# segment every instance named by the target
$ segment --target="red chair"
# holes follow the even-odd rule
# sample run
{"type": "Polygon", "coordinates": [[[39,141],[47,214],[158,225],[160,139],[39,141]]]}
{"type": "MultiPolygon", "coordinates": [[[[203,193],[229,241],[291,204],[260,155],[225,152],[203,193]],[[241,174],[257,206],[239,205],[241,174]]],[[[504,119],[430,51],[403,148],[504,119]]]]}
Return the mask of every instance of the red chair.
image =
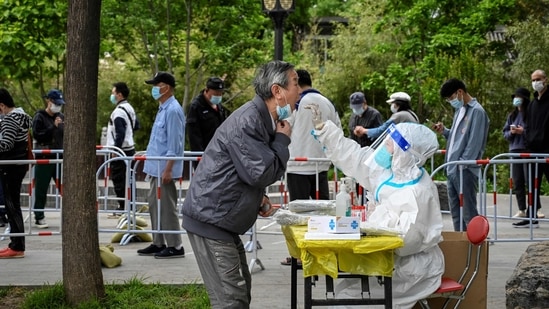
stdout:
{"type": "Polygon", "coordinates": [[[489,223],[486,217],[478,215],[472,219],[467,226],[467,237],[469,241],[468,251],[466,263],[464,270],[458,281],[443,276],[440,287],[432,294],[425,299],[418,301],[422,308],[426,309],[430,309],[427,299],[434,298],[447,298],[442,308],[446,308],[452,299],[457,299],[454,308],[457,308],[461,302],[465,297],[467,292],[474,280],[478,272],[481,262],[481,245],[487,238],[489,231],[489,223]],[[472,251],[475,246],[478,247],[475,259],[472,266],[472,251]],[[463,282],[469,272],[472,272],[467,282],[463,282]],[[473,269],[470,271],[471,265],[473,269]]]}

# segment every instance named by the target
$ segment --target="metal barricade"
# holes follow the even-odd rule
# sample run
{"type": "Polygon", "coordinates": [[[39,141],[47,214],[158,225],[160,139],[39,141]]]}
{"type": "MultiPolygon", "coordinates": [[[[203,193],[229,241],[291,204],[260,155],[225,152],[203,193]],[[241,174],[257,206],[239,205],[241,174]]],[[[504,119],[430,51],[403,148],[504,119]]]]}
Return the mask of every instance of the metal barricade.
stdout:
{"type": "Polygon", "coordinates": [[[537,212],[538,200],[534,197],[541,194],[540,189],[540,179],[538,179],[539,164],[545,164],[549,162],[549,154],[535,153],[503,153],[496,156],[489,161],[483,172],[485,180],[491,166],[492,170],[492,184],[493,206],[494,212],[486,217],[493,221],[492,228],[494,235],[494,241],[538,241],[549,240],[549,235],[546,237],[535,236],[533,224],[529,224],[528,228],[529,234],[528,238],[521,237],[520,233],[512,233],[514,237],[504,238],[499,236],[499,223],[505,224],[509,224],[509,220],[524,220],[545,222],[549,222],[549,219],[536,218],[532,215],[537,212]],[[528,191],[526,207],[530,216],[525,218],[513,218],[512,213],[514,193],[513,194],[512,167],[513,164],[525,164],[527,167],[527,175],[526,175],[528,191]],[[497,166],[509,165],[510,172],[508,198],[509,196],[509,206],[507,215],[498,213],[497,166]],[[509,158],[507,159],[499,159],[501,158],[509,158]]]}
{"type": "MultiPolygon", "coordinates": [[[[478,201],[477,205],[479,214],[486,216],[491,222],[491,232],[494,236],[490,238],[490,242],[505,241],[539,241],[549,239],[546,237],[538,237],[534,234],[534,230],[532,224],[529,228],[529,238],[521,238],[518,233],[511,233],[510,237],[506,238],[499,236],[500,228],[499,224],[508,224],[514,220],[530,220],[549,221],[548,219],[534,218],[513,218],[511,213],[513,196],[512,189],[512,183],[510,180],[509,197],[510,201],[509,212],[506,216],[498,214],[498,194],[497,185],[498,183],[496,166],[511,165],[514,163],[528,164],[528,168],[529,190],[528,207],[536,208],[534,196],[539,192],[539,180],[531,175],[537,175],[538,164],[549,163],[548,154],[522,154],[506,153],[497,155],[495,158],[490,159],[470,160],[447,162],[435,168],[431,174],[432,179],[439,172],[443,171],[447,167],[453,165],[457,165],[459,171],[460,187],[459,193],[460,197],[460,223],[463,221],[463,186],[468,185],[463,183],[463,169],[473,166],[479,167],[477,175],[478,179],[478,191],[477,195],[478,201]],[[487,179],[489,171],[492,171],[492,188],[493,205],[489,208],[494,209],[490,212],[487,205],[488,195],[487,187],[488,183],[487,179]],[[503,157],[508,157],[512,159],[498,159],[503,157]],[[521,162],[517,162],[517,158],[521,158],[521,162]]],[[[465,228],[460,225],[460,231],[465,228]]]]}
{"type": "MultiPolygon", "coordinates": [[[[116,229],[99,229],[99,232],[115,232],[113,233],[125,232],[120,242],[120,245],[126,245],[137,234],[144,233],[159,234],[157,233],[168,234],[185,234],[185,230],[164,230],[160,228],[161,206],[161,188],[160,183],[157,183],[156,193],[156,200],[158,216],[156,224],[158,229],[138,229],[136,224],[137,220],[137,216],[148,216],[148,213],[138,213],[138,205],[148,205],[148,201],[139,201],[136,192],[137,183],[135,170],[146,160],[157,161],[159,165],[160,162],[169,160],[174,161],[180,160],[185,164],[191,165],[192,162],[200,160],[200,156],[180,157],[160,157],[146,156],[141,151],[132,157],[114,157],[110,158],[101,164],[96,173],[97,177],[112,162],[122,160],[127,162],[125,190],[125,201],[129,203],[124,212],[125,218],[119,222],[116,229]],[[132,160],[136,164],[129,164],[132,160]],[[124,225],[125,229],[121,229],[124,225]]],[[[181,214],[181,209],[184,198],[183,192],[188,188],[188,181],[185,183],[181,177],[176,182],[176,187],[178,191],[177,206],[178,213],[181,214]]],[[[98,194],[98,202],[101,198],[105,201],[103,210],[98,209],[98,214],[105,213],[111,213],[115,211],[108,210],[107,201],[113,199],[106,195],[102,196],[98,194]]],[[[189,176],[192,180],[192,169],[190,169],[189,176]]],[[[97,187],[97,193],[102,191],[97,187]]]]}

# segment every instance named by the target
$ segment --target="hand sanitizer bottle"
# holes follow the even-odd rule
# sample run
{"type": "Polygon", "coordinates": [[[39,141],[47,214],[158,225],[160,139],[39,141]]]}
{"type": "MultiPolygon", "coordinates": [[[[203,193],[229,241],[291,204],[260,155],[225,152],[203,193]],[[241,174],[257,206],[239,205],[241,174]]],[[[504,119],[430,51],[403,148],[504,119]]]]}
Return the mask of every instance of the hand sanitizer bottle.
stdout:
{"type": "Polygon", "coordinates": [[[342,217],[351,215],[351,200],[349,192],[349,189],[346,182],[342,181],[340,186],[340,190],[338,194],[336,196],[336,216],[342,217]]]}

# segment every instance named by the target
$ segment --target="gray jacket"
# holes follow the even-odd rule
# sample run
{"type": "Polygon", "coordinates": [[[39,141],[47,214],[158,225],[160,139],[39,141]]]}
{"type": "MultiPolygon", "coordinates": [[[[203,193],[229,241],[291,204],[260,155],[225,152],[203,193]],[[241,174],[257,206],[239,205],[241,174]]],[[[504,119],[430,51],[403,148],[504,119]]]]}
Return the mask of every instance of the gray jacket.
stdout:
{"type": "Polygon", "coordinates": [[[266,187],[278,180],[284,175],[289,155],[290,138],[281,133],[275,133],[274,123],[265,103],[260,97],[256,96],[229,116],[217,130],[204,152],[195,172],[183,205],[183,228],[190,232],[207,238],[228,240],[237,234],[243,234],[255,223],[266,187]]]}
{"type": "MultiPolygon", "coordinates": [[[[469,160],[476,160],[481,159],[486,147],[490,121],[485,111],[474,97],[468,104],[464,105],[466,109],[465,115],[461,121],[457,123],[459,109],[455,110],[451,129],[445,128],[443,134],[447,141],[446,149],[445,162],[469,160]],[[451,140],[452,132],[457,129],[454,140],[451,140]],[[449,150],[451,142],[453,144],[451,154],[449,150]]],[[[456,164],[447,166],[447,174],[450,175],[460,172],[456,164]]],[[[476,174],[480,167],[476,166],[466,165],[465,168],[470,170],[476,174]]]]}

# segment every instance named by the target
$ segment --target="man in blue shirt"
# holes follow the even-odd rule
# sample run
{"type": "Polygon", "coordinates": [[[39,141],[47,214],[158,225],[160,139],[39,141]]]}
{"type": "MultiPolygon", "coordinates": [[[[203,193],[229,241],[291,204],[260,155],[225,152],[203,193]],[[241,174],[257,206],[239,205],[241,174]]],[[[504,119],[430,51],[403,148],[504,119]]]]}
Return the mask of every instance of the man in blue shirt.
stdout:
{"type": "MultiPolygon", "coordinates": [[[[155,119],[146,153],[146,157],[182,157],[184,152],[185,116],[182,107],[174,97],[175,79],[171,74],[164,72],[159,72],[150,80],[145,83],[154,85],[151,92],[152,97],[159,102],[159,109],[155,119]]],[[[180,230],[177,208],[177,192],[174,180],[182,177],[183,165],[182,160],[162,160],[146,159],[144,167],[144,172],[150,180],[150,188],[148,196],[149,210],[153,230],[173,231],[180,230]],[[160,212],[157,208],[158,198],[160,202],[160,212]],[[156,195],[158,191],[160,196],[156,195]]],[[[156,258],[171,258],[184,256],[184,249],[182,243],[181,234],[153,233],[153,244],[137,251],[139,255],[152,255],[156,258]]]]}

